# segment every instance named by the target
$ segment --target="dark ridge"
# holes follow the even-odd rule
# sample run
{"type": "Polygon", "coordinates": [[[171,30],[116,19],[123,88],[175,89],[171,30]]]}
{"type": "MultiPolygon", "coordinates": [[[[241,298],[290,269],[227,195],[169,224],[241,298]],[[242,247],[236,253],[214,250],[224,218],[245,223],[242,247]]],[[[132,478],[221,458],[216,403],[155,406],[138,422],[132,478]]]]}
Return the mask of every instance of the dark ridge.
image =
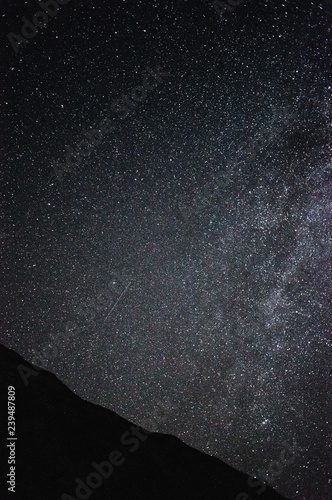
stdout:
{"type": "Polygon", "coordinates": [[[253,479],[219,460],[194,449],[172,435],[149,433],[111,411],[83,400],[72,392],[52,374],[32,365],[10,349],[0,345],[1,387],[1,430],[1,465],[0,498],[20,500],[112,500],[172,500],[176,499],[205,500],[280,500],[284,498],[272,489],[253,479]],[[9,385],[15,388],[15,441],[8,440],[7,417],[7,398],[9,385]],[[15,443],[15,493],[9,491],[9,468],[8,459],[10,451],[7,443],[15,443]],[[107,461],[101,471],[97,465],[107,461]]]}

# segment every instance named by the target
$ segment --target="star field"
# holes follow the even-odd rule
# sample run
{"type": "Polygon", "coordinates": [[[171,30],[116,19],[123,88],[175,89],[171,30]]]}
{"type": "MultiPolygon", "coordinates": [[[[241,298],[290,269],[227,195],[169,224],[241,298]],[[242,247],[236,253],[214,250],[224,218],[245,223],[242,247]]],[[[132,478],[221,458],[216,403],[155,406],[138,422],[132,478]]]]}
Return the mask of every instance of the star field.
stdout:
{"type": "MultiPolygon", "coordinates": [[[[328,426],[330,421],[329,374],[331,363],[330,308],[331,286],[331,40],[328,19],[332,12],[329,2],[268,1],[244,2],[220,20],[211,2],[150,1],[86,4],[68,3],[16,56],[6,39],[5,77],[1,90],[4,171],[1,178],[5,191],[1,227],[3,316],[0,341],[35,363],[46,367],[83,398],[104,406],[150,430],[174,434],[192,446],[271,483],[282,494],[297,500],[330,499],[328,426]],[[297,443],[295,462],[284,468],[278,477],[269,478],[269,463],[279,457],[286,443],[297,443]],[[100,134],[89,154],[77,161],[77,146],[90,130],[100,134]],[[148,72],[150,88],[143,100],[132,98],[148,72]],[[58,175],[53,165],[64,165],[70,148],[73,167],[58,175]],[[159,80],[149,72],[151,68],[165,73],[159,80]],[[110,129],[102,134],[100,122],[106,119],[110,129]]],[[[17,11],[0,7],[7,31],[19,32],[21,15],[31,19],[35,10],[23,2],[17,11]]]]}

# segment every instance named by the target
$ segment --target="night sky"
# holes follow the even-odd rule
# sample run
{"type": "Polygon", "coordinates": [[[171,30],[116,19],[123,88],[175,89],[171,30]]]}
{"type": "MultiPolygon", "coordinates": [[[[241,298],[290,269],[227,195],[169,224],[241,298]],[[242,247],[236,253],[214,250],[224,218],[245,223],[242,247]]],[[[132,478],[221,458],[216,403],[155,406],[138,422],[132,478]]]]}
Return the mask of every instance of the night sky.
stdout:
{"type": "Polygon", "coordinates": [[[0,91],[1,123],[1,307],[0,342],[54,373],[81,397],[104,406],[150,430],[174,434],[187,443],[246,472],[268,480],[280,493],[298,500],[327,500],[332,498],[329,457],[331,334],[331,225],[332,5],[330,1],[285,0],[229,1],[234,7],[218,13],[211,0],[69,1],[35,34],[18,45],[7,34],[21,35],[24,16],[29,22],[40,8],[36,1],[1,2],[1,76],[0,91]],[[266,471],[285,449],[285,443],[296,444],[295,460],[272,479],[266,471]]]}

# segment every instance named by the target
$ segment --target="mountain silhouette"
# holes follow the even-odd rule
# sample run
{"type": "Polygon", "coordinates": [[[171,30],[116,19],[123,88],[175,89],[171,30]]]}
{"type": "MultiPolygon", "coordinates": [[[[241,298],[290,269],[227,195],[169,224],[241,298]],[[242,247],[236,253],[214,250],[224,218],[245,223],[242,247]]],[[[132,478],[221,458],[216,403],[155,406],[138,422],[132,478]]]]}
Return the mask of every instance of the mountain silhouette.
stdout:
{"type": "Polygon", "coordinates": [[[269,487],[217,459],[194,449],[172,435],[153,433],[146,431],[109,410],[86,401],[76,395],[52,374],[29,363],[12,350],[0,344],[1,444],[1,471],[0,498],[20,500],[133,500],[137,499],[154,500],[188,499],[193,500],[282,500],[282,496],[269,487]],[[9,408],[7,404],[7,395],[11,394],[9,408]],[[8,414],[12,417],[7,428],[8,414]]]}

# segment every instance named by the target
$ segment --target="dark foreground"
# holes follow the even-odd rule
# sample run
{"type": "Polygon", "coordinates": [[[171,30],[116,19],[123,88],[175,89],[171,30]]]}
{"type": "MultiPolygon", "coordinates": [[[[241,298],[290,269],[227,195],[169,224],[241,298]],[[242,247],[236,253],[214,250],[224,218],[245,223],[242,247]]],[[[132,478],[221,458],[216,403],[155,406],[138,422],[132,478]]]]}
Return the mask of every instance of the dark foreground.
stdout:
{"type": "Polygon", "coordinates": [[[74,394],[51,373],[36,368],[14,352],[0,345],[0,350],[1,462],[0,498],[18,500],[109,500],[113,499],[120,500],[172,500],[177,499],[200,500],[281,500],[283,497],[270,488],[222,462],[192,448],[173,436],[147,432],[109,410],[83,400],[74,394]]]}

